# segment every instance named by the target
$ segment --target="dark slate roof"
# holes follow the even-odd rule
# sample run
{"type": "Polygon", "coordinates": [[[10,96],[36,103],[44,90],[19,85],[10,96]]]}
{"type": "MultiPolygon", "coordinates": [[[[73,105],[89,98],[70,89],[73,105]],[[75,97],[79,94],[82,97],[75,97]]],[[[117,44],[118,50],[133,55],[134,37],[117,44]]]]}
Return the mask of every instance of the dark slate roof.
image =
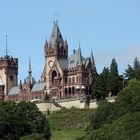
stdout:
{"type": "Polygon", "coordinates": [[[60,31],[58,26],[57,21],[55,22],[54,23],[53,29],[51,35],[49,39],[49,47],[54,47],[55,41],[58,41],[60,45],[63,44],[64,44],[64,40],[63,39],[60,31]]]}
{"type": "Polygon", "coordinates": [[[40,82],[42,83],[35,83],[31,91],[31,92],[35,92],[44,90],[45,88],[46,83],[44,82],[40,82]]]}
{"type": "Polygon", "coordinates": [[[94,67],[95,67],[95,63],[93,53],[91,50],[91,62],[93,66],[94,67]]]}
{"type": "Polygon", "coordinates": [[[59,59],[59,64],[61,68],[68,68],[68,60],[63,59],[59,59]]]}
{"type": "Polygon", "coordinates": [[[0,86],[4,86],[3,80],[2,80],[0,76],[0,86]]]}
{"type": "Polygon", "coordinates": [[[83,60],[83,64],[85,67],[86,69],[90,61],[90,58],[89,57],[83,60]]]}
{"type": "Polygon", "coordinates": [[[74,51],[74,54],[69,58],[68,63],[68,68],[73,68],[82,63],[83,59],[81,52],[81,51],[80,47],[77,51],[74,51]]]}
{"type": "Polygon", "coordinates": [[[19,94],[20,91],[19,86],[15,86],[14,88],[13,86],[11,90],[10,90],[8,95],[12,95],[10,96],[15,95],[19,94]]]}

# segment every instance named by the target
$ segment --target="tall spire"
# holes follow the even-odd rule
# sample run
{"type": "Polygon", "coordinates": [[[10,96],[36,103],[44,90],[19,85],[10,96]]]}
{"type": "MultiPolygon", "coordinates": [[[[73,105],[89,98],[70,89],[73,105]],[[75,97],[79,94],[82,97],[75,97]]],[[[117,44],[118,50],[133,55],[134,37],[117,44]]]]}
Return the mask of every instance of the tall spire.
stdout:
{"type": "Polygon", "coordinates": [[[91,62],[94,68],[95,66],[96,68],[95,63],[93,53],[92,48],[91,50],[91,57],[90,55],[91,62]]]}
{"type": "Polygon", "coordinates": [[[30,78],[32,73],[31,66],[31,59],[29,57],[29,67],[28,74],[29,72],[29,76],[30,78]]]}
{"type": "Polygon", "coordinates": [[[82,56],[80,43],[79,41],[78,55],[78,58],[77,63],[80,64],[82,63],[82,56]]]}
{"type": "Polygon", "coordinates": [[[6,45],[5,52],[5,56],[8,56],[8,51],[7,38],[7,34],[6,36],[6,45]]]}
{"type": "Polygon", "coordinates": [[[54,45],[56,42],[57,40],[59,44],[64,44],[64,40],[63,39],[60,31],[58,25],[58,21],[54,21],[54,24],[53,29],[51,35],[49,39],[49,47],[54,47],[54,45]]]}

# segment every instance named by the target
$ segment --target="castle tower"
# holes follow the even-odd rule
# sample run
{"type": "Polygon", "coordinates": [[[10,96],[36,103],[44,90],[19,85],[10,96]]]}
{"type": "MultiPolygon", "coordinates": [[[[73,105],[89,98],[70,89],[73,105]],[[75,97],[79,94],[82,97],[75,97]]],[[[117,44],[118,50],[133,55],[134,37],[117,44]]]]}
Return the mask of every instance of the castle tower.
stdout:
{"type": "Polygon", "coordinates": [[[42,80],[46,82],[46,87],[49,94],[50,90],[53,87],[54,83],[56,88],[58,83],[59,85],[60,83],[60,77],[64,76],[63,75],[63,69],[67,68],[68,64],[68,60],[67,62],[68,56],[68,47],[67,40],[63,40],[63,38],[61,34],[60,30],[58,26],[58,22],[56,21],[54,21],[54,24],[51,35],[48,42],[47,40],[45,43],[44,49],[45,47],[45,65],[42,77],[42,80]]]}
{"type": "Polygon", "coordinates": [[[18,59],[16,58],[10,57],[9,55],[5,55],[5,56],[0,58],[0,76],[2,83],[3,81],[4,87],[4,95],[8,95],[8,94],[10,90],[13,86],[17,86],[18,80],[18,76],[17,78],[18,72],[18,59]]]}
{"type": "Polygon", "coordinates": [[[54,21],[54,24],[53,29],[51,35],[49,39],[49,41],[48,43],[46,39],[45,48],[45,57],[49,58],[50,57],[56,57],[58,59],[67,59],[68,55],[68,47],[66,39],[65,42],[62,37],[61,33],[58,26],[58,22],[56,21],[54,21]]]}
{"type": "Polygon", "coordinates": [[[18,59],[16,58],[14,58],[8,55],[7,42],[7,34],[6,37],[6,49],[5,53],[6,52],[5,56],[0,58],[0,81],[1,81],[0,83],[1,95],[3,90],[3,99],[7,94],[8,96],[8,94],[10,90],[13,86],[17,86],[18,82],[18,59]]]}
{"type": "Polygon", "coordinates": [[[26,80],[26,85],[27,83],[26,87],[27,86],[29,90],[31,90],[35,82],[35,80],[32,75],[31,61],[30,57],[29,59],[29,63],[28,76],[25,80],[26,80]]]}

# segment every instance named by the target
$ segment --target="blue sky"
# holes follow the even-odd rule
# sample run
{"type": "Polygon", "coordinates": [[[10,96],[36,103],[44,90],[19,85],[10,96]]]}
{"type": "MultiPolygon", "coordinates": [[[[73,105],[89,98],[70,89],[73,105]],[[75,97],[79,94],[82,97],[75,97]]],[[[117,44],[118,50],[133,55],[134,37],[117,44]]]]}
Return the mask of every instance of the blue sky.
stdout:
{"type": "Polygon", "coordinates": [[[5,39],[6,33],[8,36],[8,46],[9,54],[13,56],[19,58],[19,79],[24,79],[28,74],[28,58],[31,57],[32,62],[33,76],[38,80],[40,77],[43,70],[44,63],[44,48],[45,38],[49,39],[50,34],[53,26],[53,20],[58,19],[60,29],[63,37],[67,39],[69,47],[69,54],[72,54],[72,50],[78,48],[80,41],[83,56],[89,56],[91,48],[92,48],[94,54],[96,66],[99,73],[101,72],[104,66],[106,67],[110,65],[112,58],[115,57],[118,63],[119,70],[121,74],[127,66],[127,64],[133,64],[133,60],[137,55],[140,60],[140,0],[0,0],[0,55],[3,56],[5,48],[5,39]],[[58,17],[53,15],[59,13],[58,17]]]}

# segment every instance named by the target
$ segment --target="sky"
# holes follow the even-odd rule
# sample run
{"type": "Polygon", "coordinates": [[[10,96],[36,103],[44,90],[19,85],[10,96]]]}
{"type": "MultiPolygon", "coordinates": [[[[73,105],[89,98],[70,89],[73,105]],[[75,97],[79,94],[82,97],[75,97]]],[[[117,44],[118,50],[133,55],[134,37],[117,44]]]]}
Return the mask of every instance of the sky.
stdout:
{"type": "Polygon", "coordinates": [[[39,80],[42,73],[45,61],[44,54],[44,44],[46,39],[49,39],[52,29],[54,20],[58,20],[58,24],[61,32],[64,39],[66,38],[69,46],[69,55],[71,55],[73,50],[78,48],[80,43],[81,48],[83,57],[87,57],[90,56],[91,47],[92,49],[98,73],[102,71],[103,67],[109,67],[111,62],[112,58],[115,58],[118,64],[119,73],[122,74],[126,69],[128,64],[133,65],[134,58],[137,56],[140,60],[140,0],[0,0],[0,56],[5,56],[6,36],[7,33],[8,37],[7,43],[8,47],[8,54],[19,59],[19,80],[22,80],[28,76],[28,65],[29,57],[31,58],[32,68],[32,74],[36,80],[39,80]],[[60,14],[57,16],[55,15],[60,14]]]}

